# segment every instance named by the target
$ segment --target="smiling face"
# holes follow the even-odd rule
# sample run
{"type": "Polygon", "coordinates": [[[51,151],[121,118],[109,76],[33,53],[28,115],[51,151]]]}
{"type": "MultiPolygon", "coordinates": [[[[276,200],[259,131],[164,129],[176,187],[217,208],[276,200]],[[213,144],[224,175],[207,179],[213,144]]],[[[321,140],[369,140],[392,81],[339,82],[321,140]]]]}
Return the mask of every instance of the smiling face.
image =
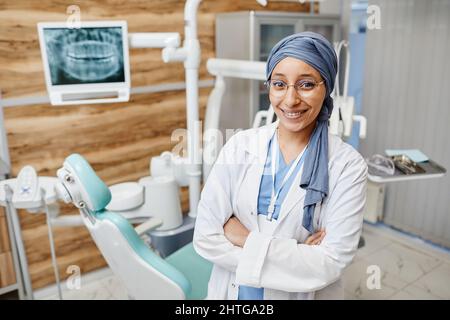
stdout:
{"type": "Polygon", "coordinates": [[[309,80],[316,83],[320,83],[323,79],[318,71],[306,63],[298,59],[287,57],[279,62],[274,69],[271,76],[271,80],[280,80],[289,85],[286,94],[283,96],[276,95],[272,87],[269,92],[269,99],[280,122],[279,125],[288,131],[293,132],[300,132],[304,130],[312,130],[314,128],[317,117],[320,111],[325,98],[326,92],[325,83],[318,85],[310,92],[309,91],[306,98],[299,95],[293,85],[302,80],[309,80]]]}

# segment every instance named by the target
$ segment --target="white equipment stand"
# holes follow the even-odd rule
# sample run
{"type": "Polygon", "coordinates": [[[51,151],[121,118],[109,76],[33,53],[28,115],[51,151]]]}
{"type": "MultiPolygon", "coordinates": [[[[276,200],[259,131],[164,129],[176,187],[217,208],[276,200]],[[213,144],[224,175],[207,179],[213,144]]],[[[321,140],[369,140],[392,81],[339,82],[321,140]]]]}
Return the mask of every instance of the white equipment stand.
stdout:
{"type": "MultiPolygon", "coordinates": [[[[19,225],[16,211],[8,205],[5,209],[8,231],[11,250],[16,281],[16,283],[0,289],[0,295],[17,290],[20,300],[30,296],[30,285],[25,285],[29,280],[29,274],[27,268],[27,264],[20,263],[20,257],[24,257],[24,253],[23,244],[21,240],[21,234],[20,232],[17,237],[15,230],[19,225]],[[27,272],[23,272],[23,265],[27,272]]],[[[6,134],[3,123],[3,109],[1,101],[1,91],[0,94],[0,183],[9,178],[10,174],[10,161],[6,136],[6,134]]],[[[12,194],[8,192],[8,201],[12,200],[12,194]]],[[[5,190],[1,190],[0,192],[5,192],[5,190]]]]}
{"type": "Polygon", "coordinates": [[[47,217],[48,228],[52,259],[52,262],[55,269],[55,276],[59,289],[59,275],[57,271],[56,258],[54,250],[53,236],[51,228],[51,216],[56,217],[58,210],[56,193],[53,186],[58,182],[57,178],[51,177],[37,177],[36,173],[32,167],[27,166],[22,169],[17,178],[0,181],[0,206],[6,207],[6,214],[12,253],[17,281],[17,285],[14,289],[18,290],[20,299],[34,299],[32,288],[26,253],[23,242],[19,218],[16,209],[25,209],[33,213],[41,212],[45,210],[47,217]]]}

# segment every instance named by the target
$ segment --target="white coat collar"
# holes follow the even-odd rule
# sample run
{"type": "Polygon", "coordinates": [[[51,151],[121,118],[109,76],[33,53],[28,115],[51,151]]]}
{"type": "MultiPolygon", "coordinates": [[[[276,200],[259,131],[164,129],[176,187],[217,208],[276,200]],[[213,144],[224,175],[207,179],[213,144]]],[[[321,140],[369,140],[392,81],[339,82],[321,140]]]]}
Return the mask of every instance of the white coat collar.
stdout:
{"type": "MultiPolygon", "coordinates": [[[[278,126],[279,121],[275,122],[260,128],[258,128],[254,135],[245,143],[244,150],[255,158],[252,160],[253,164],[250,169],[250,174],[257,177],[258,185],[251,190],[249,199],[253,212],[257,213],[257,202],[258,198],[260,181],[263,172],[268,149],[269,142],[278,126]]],[[[303,170],[303,166],[299,171],[292,185],[283,202],[277,222],[278,225],[282,222],[287,215],[299,202],[303,200],[306,194],[306,191],[300,187],[300,182],[303,170]]],[[[299,223],[301,223],[303,210],[299,216],[299,223]]],[[[255,223],[257,224],[255,213],[255,223]]],[[[278,226],[273,231],[275,232],[278,226]]]]}
{"type": "Polygon", "coordinates": [[[266,159],[268,144],[274,133],[277,127],[278,127],[279,121],[277,121],[262,127],[256,129],[254,134],[244,146],[245,151],[252,155],[257,157],[260,159],[266,159]]]}

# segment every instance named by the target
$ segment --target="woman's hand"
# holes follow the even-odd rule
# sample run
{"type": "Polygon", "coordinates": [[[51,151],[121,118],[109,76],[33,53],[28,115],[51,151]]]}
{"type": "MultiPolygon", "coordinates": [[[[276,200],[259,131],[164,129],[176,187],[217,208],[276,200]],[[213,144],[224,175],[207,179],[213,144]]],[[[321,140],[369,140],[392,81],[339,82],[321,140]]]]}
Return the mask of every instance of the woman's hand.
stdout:
{"type": "Polygon", "coordinates": [[[326,234],[324,229],[320,229],[320,230],[313,234],[307,238],[304,244],[309,245],[320,245],[322,241],[326,234]]]}
{"type": "Polygon", "coordinates": [[[243,247],[248,236],[249,232],[247,228],[239,221],[239,219],[234,216],[233,216],[225,223],[224,228],[225,237],[234,245],[241,247],[243,247]]]}

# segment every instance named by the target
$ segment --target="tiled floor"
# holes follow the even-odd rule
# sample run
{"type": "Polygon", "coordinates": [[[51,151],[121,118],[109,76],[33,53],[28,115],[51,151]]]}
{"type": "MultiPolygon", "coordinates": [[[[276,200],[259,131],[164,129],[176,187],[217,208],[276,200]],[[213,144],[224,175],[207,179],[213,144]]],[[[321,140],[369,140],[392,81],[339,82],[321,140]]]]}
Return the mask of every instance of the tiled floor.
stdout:
{"type": "MultiPolygon", "coordinates": [[[[365,246],[359,250],[352,264],[345,270],[344,277],[345,299],[450,299],[450,252],[425,243],[417,239],[409,237],[385,227],[365,224],[363,234],[365,241],[365,246]],[[377,288],[377,275],[379,275],[379,288],[377,288]]],[[[108,268],[93,275],[84,276],[80,290],[64,291],[64,299],[128,299],[124,287],[108,268]]],[[[57,295],[45,295],[45,291],[35,296],[47,299],[58,299],[57,295]]]]}
{"type": "Polygon", "coordinates": [[[417,239],[409,237],[385,227],[365,225],[363,235],[366,242],[365,246],[359,250],[353,262],[346,270],[344,274],[345,299],[450,299],[450,253],[425,243],[417,239]],[[380,288],[375,288],[373,279],[377,275],[373,270],[379,271],[380,277],[380,288]],[[374,269],[367,269],[370,265],[374,269]]]}
{"type": "MultiPolygon", "coordinates": [[[[82,277],[80,289],[74,289],[70,290],[66,288],[63,289],[63,299],[68,300],[124,300],[128,298],[125,288],[118,278],[114,276],[109,268],[108,268],[95,272],[95,275],[90,274],[82,277]]],[[[53,293],[48,295],[49,290],[55,292],[55,288],[49,288],[40,292],[36,292],[34,296],[38,299],[50,300],[59,299],[58,295],[53,293]]]]}

